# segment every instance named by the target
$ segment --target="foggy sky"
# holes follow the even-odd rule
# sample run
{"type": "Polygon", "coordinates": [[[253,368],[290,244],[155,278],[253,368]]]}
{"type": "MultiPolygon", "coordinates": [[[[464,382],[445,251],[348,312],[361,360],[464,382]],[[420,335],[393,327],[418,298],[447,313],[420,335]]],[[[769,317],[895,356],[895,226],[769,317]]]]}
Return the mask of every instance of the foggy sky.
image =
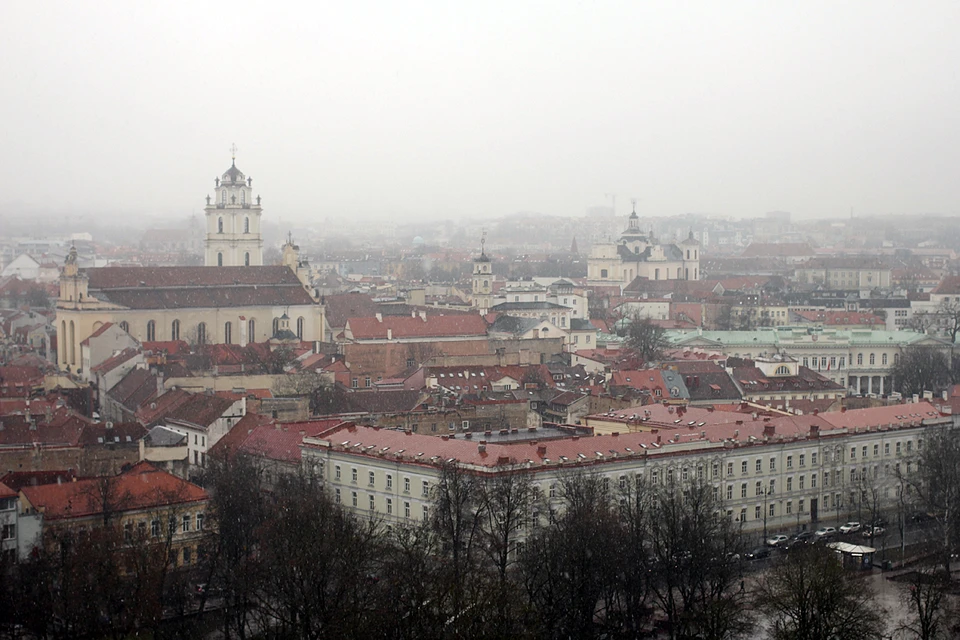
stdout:
{"type": "Polygon", "coordinates": [[[644,215],[698,212],[745,217],[785,209],[798,217],[897,212],[960,213],[960,120],[958,81],[960,3],[952,2],[481,2],[171,3],[97,2],[28,2],[6,3],[0,35],[0,167],[3,177],[0,212],[25,209],[179,216],[201,211],[214,179],[230,165],[229,145],[238,144],[237,166],[253,178],[267,217],[319,221],[344,216],[470,217],[528,211],[577,216],[616,192],[620,214],[634,195],[644,215]]]}

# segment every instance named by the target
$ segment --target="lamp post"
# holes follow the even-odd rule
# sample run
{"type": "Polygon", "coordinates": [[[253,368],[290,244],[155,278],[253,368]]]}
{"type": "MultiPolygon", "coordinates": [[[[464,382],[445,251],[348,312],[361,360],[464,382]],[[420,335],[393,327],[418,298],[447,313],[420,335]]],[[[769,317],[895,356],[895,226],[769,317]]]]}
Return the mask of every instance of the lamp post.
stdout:
{"type": "Polygon", "coordinates": [[[768,536],[767,523],[768,512],[767,497],[773,494],[773,490],[766,486],[763,491],[764,500],[763,501],[763,534],[764,542],[766,541],[768,536]]]}

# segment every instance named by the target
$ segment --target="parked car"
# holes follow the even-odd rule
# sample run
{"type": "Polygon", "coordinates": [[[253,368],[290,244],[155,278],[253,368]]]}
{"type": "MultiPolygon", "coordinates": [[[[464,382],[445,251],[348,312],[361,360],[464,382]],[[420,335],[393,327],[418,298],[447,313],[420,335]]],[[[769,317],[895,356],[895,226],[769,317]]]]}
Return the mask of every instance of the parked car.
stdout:
{"type": "Polygon", "coordinates": [[[885,528],[881,526],[877,526],[869,527],[869,526],[864,528],[861,535],[865,538],[877,537],[882,536],[885,532],[885,528]]]}
{"type": "Polygon", "coordinates": [[[749,560],[755,560],[769,557],[771,555],[771,551],[769,547],[762,546],[764,547],[758,547],[751,550],[744,554],[744,557],[749,560]]]}
{"type": "Polygon", "coordinates": [[[846,523],[840,527],[840,534],[849,534],[854,533],[861,530],[862,526],[860,522],[851,521],[846,523]]]}
{"type": "Polygon", "coordinates": [[[815,531],[815,536],[822,538],[822,537],[836,534],[837,531],[835,527],[823,527],[815,531]]]}
{"type": "Polygon", "coordinates": [[[773,547],[781,545],[785,543],[789,540],[788,536],[780,534],[772,536],[766,540],[766,545],[773,547]]]}

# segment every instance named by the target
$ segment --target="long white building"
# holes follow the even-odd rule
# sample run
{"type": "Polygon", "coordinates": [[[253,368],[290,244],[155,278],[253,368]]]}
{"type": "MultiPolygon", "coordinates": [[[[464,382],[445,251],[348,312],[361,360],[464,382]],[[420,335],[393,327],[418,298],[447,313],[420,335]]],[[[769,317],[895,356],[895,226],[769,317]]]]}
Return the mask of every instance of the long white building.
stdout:
{"type": "Polygon", "coordinates": [[[744,531],[787,531],[871,516],[863,497],[868,493],[892,508],[900,489],[899,476],[917,472],[917,459],[928,432],[950,426],[952,421],[927,402],[811,415],[767,418],[753,415],[694,408],[681,411],[661,405],[636,408],[637,414],[626,418],[623,431],[601,436],[496,444],[456,437],[436,437],[346,423],[317,437],[303,439],[303,464],[321,476],[335,500],[349,509],[383,518],[387,522],[415,521],[429,516],[431,489],[439,479],[441,463],[452,460],[467,471],[491,477],[504,473],[528,473],[548,501],[556,497],[561,476],[575,468],[600,474],[612,490],[640,481],[653,485],[700,480],[711,483],[728,516],[741,524],[744,531]]]}

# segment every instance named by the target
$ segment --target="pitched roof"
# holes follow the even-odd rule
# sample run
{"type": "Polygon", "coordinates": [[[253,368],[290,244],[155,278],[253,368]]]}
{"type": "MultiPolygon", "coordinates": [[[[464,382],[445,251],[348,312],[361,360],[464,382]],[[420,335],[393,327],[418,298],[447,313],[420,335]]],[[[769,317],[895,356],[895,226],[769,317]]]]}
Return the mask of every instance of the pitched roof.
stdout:
{"type": "Polygon", "coordinates": [[[422,317],[386,316],[379,320],[375,317],[351,318],[347,321],[347,327],[354,340],[386,340],[389,329],[393,339],[415,338],[468,337],[485,336],[487,332],[487,324],[481,316],[474,314],[440,315],[422,317]]]}
{"type": "Polygon", "coordinates": [[[163,421],[175,420],[203,427],[208,427],[221,417],[236,401],[235,399],[211,395],[190,393],[181,389],[171,389],[146,406],[140,408],[138,412],[138,419],[144,424],[150,425],[163,421]]]}
{"type": "Polygon", "coordinates": [[[44,520],[54,520],[95,516],[103,513],[103,501],[97,499],[102,483],[107,482],[114,495],[118,511],[122,512],[204,501],[208,499],[208,494],[200,487],[159,469],[144,461],[118,476],[84,479],[69,483],[22,487],[21,492],[33,507],[43,513],[44,520]]]}
{"type": "Polygon", "coordinates": [[[86,269],[90,294],[99,299],[132,309],[160,309],[257,306],[310,305],[315,303],[295,273],[288,266],[251,266],[247,267],[111,267],[86,269]]]}
{"type": "Polygon", "coordinates": [[[81,343],[81,345],[89,345],[89,341],[100,336],[108,330],[114,324],[111,322],[106,322],[99,327],[91,334],[85,339],[81,343]]]}
{"type": "Polygon", "coordinates": [[[317,419],[302,422],[278,423],[266,416],[248,413],[211,449],[211,454],[231,455],[243,453],[281,462],[299,463],[301,459],[301,445],[305,436],[317,436],[344,422],[339,418],[317,419]]]}
{"type": "Polygon", "coordinates": [[[960,276],[945,276],[937,286],[931,293],[937,295],[960,295],[960,276]]]}
{"type": "Polygon", "coordinates": [[[139,350],[131,347],[128,347],[117,353],[91,368],[91,372],[95,374],[106,373],[112,370],[142,353],[139,350]]]}
{"type": "Polygon", "coordinates": [[[345,326],[348,319],[358,317],[372,317],[379,311],[379,305],[369,295],[358,293],[346,293],[325,296],[323,300],[325,307],[325,316],[328,326],[334,328],[341,328],[345,326]]]}
{"type": "Polygon", "coordinates": [[[135,368],[130,371],[116,384],[107,392],[112,399],[128,409],[134,411],[144,403],[157,394],[157,378],[150,370],[135,368]]]}

